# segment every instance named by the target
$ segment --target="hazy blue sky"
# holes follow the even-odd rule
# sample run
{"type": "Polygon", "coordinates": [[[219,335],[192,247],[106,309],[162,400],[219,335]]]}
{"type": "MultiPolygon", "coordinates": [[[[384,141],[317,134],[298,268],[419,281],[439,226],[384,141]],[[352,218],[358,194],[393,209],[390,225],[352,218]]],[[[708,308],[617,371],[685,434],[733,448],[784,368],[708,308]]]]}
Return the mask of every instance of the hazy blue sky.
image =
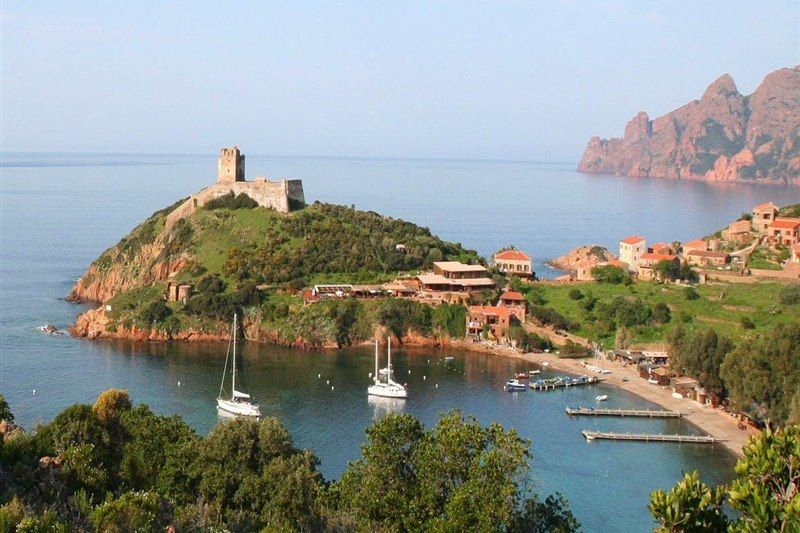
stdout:
{"type": "Polygon", "coordinates": [[[23,1],[2,2],[2,150],[14,151],[149,152],[214,153],[220,145],[238,144],[248,153],[296,155],[389,156],[534,159],[576,161],[590,135],[621,135],[626,121],[641,109],[654,117],[697,97],[719,75],[730,72],[742,93],[751,93],[769,71],[800,63],[800,2],[629,1],[513,2],[238,2],[186,3],[23,1]]]}

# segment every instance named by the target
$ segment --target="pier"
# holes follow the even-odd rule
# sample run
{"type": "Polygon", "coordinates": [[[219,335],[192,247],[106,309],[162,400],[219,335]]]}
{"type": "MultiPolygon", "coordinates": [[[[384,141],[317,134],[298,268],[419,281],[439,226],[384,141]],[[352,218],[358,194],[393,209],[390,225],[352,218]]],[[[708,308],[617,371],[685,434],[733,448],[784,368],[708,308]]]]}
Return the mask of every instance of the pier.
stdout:
{"type": "Polygon", "coordinates": [[[625,417],[662,418],[678,418],[683,415],[677,411],[661,410],[618,409],[609,409],[585,407],[566,407],[566,414],[573,416],[602,416],[625,417]]]}
{"type": "Polygon", "coordinates": [[[722,439],[718,439],[710,436],[694,435],[686,435],[646,434],[620,433],[606,432],[583,430],[584,437],[589,441],[597,439],[614,440],[640,441],[645,442],[669,442],[688,443],[711,444],[722,442],[722,439]]]}
{"type": "Polygon", "coordinates": [[[543,391],[544,390],[553,390],[557,388],[562,388],[595,384],[601,381],[601,380],[595,377],[584,376],[574,377],[562,376],[564,377],[559,377],[544,379],[538,379],[529,385],[531,389],[543,391]]]}

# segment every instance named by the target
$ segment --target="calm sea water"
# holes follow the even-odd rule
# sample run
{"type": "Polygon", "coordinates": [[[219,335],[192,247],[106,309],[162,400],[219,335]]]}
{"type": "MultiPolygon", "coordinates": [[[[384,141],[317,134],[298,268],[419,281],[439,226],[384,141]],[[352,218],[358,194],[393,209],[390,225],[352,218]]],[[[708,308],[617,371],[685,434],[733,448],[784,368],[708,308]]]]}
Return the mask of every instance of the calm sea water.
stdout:
{"type": "MultiPolygon", "coordinates": [[[[89,263],[151,213],[214,181],[216,164],[214,156],[3,154],[0,192],[0,389],[24,426],[48,420],[73,402],[92,402],[99,392],[110,387],[126,387],[135,401],[149,404],[159,413],[181,415],[201,433],[218,423],[214,407],[225,347],[214,345],[173,345],[86,341],[40,334],[36,327],[48,322],[65,329],[83,308],[61,300],[89,263]]],[[[650,490],[671,485],[687,470],[699,469],[708,482],[724,482],[730,474],[734,459],[720,449],[687,445],[585,442],[579,430],[587,428],[634,431],[696,432],[686,422],[570,419],[563,413],[567,405],[590,404],[599,392],[609,394],[608,407],[654,407],[636,396],[601,386],[557,392],[506,394],[501,384],[524,363],[482,355],[454,353],[455,361],[445,365],[442,351],[398,352],[396,370],[409,384],[413,396],[402,406],[367,401],[365,389],[372,366],[371,351],[303,353],[250,343],[245,350],[252,390],[266,414],[281,417],[298,443],[320,456],[324,476],[335,479],[358,453],[364,429],[374,418],[391,409],[403,409],[431,425],[443,411],[458,408],[485,423],[497,421],[532,440],[533,470],[540,492],[562,491],[588,531],[647,531],[652,526],[646,508],[650,490]]],[[[781,204],[800,201],[800,189],[637,180],[577,174],[573,164],[506,162],[247,157],[248,176],[303,177],[307,199],[349,204],[423,224],[445,239],[459,241],[485,255],[510,242],[534,255],[540,275],[554,275],[540,263],[582,243],[598,243],[614,249],[620,238],[636,232],[651,240],[684,240],[710,233],[756,203],[771,200],[781,204]]]]}

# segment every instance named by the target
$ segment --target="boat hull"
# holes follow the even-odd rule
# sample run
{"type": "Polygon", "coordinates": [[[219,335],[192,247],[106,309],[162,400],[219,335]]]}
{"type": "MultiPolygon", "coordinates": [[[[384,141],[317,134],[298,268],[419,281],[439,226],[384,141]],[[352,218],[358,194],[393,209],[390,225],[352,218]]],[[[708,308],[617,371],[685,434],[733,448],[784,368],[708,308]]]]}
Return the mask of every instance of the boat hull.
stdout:
{"type": "Polygon", "coordinates": [[[260,417],[261,415],[258,405],[247,402],[236,402],[219,398],[217,401],[218,408],[231,414],[240,416],[253,417],[260,417]]]}
{"type": "Polygon", "coordinates": [[[408,397],[408,393],[406,389],[399,385],[392,385],[378,384],[368,387],[368,395],[389,398],[405,399],[408,397]]]}

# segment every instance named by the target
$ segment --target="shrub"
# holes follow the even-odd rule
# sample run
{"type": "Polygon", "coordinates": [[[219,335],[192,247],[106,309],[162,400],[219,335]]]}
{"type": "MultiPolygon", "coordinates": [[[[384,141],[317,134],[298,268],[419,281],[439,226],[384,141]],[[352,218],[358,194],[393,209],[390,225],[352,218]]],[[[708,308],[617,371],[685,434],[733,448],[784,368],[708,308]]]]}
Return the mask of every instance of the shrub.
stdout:
{"type": "Polygon", "coordinates": [[[584,298],[584,296],[582,292],[578,289],[574,288],[569,291],[568,295],[570,299],[575,300],[579,300],[583,298],[584,298]]]}
{"type": "Polygon", "coordinates": [[[14,416],[10,409],[9,405],[2,394],[0,394],[0,421],[6,420],[9,422],[14,422],[14,416]]]}
{"type": "Polygon", "coordinates": [[[591,270],[592,277],[599,282],[617,284],[624,283],[629,277],[628,273],[620,267],[613,265],[604,265],[593,267],[591,270]]]}
{"type": "Polygon", "coordinates": [[[160,299],[150,303],[143,309],[139,315],[139,317],[144,323],[148,325],[161,323],[172,313],[171,309],[160,299]]]}
{"type": "Polygon", "coordinates": [[[203,208],[209,210],[222,209],[252,209],[259,206],[258,202],[257,202],[244,193],[235,196],[232,190],[227,194],[215,198],[205,204],[203,208]]]}
{"type": "Polygon", "coordinates": [[[92,408],[93,413],[102,424],[106,425],[111,422],[118,420],[122,413],[131,409],[131,402],[127,390],[121,389],[108,389],[99,395],[98,398],[92,408]]]}
{"type": "Polygon", "coordinates": [[[653,321],[657,324],[663,324],[668,323],[671,319],[671,311],[669,307],[663,302],[658,302],[653,308],[652,315],[653,321]]]}
{"type": "Polygon", "coordinates": [[[800,303],[800,284],[791,284],[783,287],[780,292],[780,302],[785,305],[792,305],[800,303]]]}
{"type": "Polygon", "coordinates": [[[532,318],[536,319],[541,325],[550,326],[556,329],[569,331],[577,329],[579,325],[569,320],[552,308],[534,305],[530,307],[529,312],[532,318]]]}
{"type": "Polygon", "coordinates": [[[689,300],[695,300],[699,299],[700,295],[694,287],[685,287],[683,290],[683,294],[686,299],[689,300]]]}
{"type": "Polygon", "coordinates": [[[740,323],[743,329],[754,329],[756,326],[752,319],[748,316],[744,316],[740,318],[740,323]]]}
{"type": "Polygon", "coordinates": [[[569,339],[568,339],[564,345],[560,347],[558,356],[561,358],[580,358],[589,357],[591,353],[590,349],[569,339]]]}

